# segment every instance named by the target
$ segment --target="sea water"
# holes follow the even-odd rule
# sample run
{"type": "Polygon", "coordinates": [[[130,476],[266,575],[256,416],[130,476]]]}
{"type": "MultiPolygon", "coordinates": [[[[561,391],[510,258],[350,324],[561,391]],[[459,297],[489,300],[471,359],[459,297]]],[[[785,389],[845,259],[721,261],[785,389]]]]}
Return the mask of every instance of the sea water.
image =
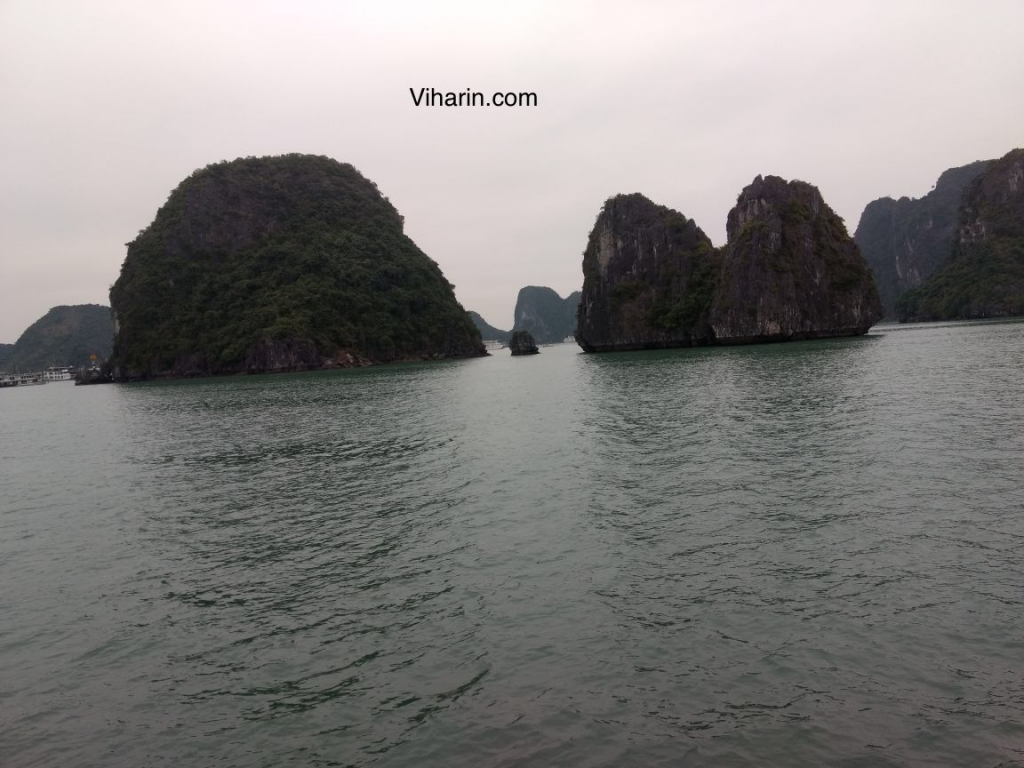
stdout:
{"type": "Polygon", "coordinates": [[[0,391],[0,766],[798,766],[1011,765],[1024,758],[1024,324],[1008,322],[880,326],[867,337],[758,346],[589,355],[568,344],[542,348],[542,354],[299,374],[84,387],[61,383],[0,391]]]}

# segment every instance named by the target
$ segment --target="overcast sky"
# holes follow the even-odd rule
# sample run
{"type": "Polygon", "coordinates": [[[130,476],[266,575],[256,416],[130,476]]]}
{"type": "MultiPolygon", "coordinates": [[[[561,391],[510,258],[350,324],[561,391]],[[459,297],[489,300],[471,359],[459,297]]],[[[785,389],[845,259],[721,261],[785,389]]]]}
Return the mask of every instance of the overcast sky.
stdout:
{"type": "Polygon", "coordinates": [[[407,233],[443,268],[462,305],[509,329],[518,288],[546,284],[564,295],[582,286],[581,254],[600,206],[609,195],[638,191],[695,219],[717,244],[724,242],[726,215],[743,186],[762,173],[811,181],[854,231],[864,204],[879,196],[923,196],[943,169],[1024,147],[1024,1],[843,2],[606,2],[300,2],[184,2],[0,0],[0,342],[11,342],[54,304],[106,303],[129,241],[149,223],[172,189],[195,169],[227,158],[295,152],[323,154],[352,164],[377,184],[405,217],[407,233]],[[408,89],[534,91],[539,99],[534,109],[413,107],[408,89]]]}

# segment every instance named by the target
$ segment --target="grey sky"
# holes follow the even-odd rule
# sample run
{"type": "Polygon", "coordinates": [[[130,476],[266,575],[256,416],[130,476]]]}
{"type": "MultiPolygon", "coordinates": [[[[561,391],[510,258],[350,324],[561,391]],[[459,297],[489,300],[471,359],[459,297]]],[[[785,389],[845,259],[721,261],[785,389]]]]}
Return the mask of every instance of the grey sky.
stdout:
{"type": "Polygon", "coordinates": [[[0,0],[0,342],[12,342],[31,323],[56,304],[106,303],[130,239],[149,223],[173,187],[198,167],[239,156],[306,152],[350,162],[378,184],[405,217],[407,233],[441,266],[463,304],[499,327],[510,328],[516,292],[523,284],[549,285],[564,295],[581,286],[581,251],[603,200],[616,193],[638,191],[697,220],[717,244],[724,241],[725,217],[741,188],[759,173],[810,180],[853,229],[866,202],[883,195],[923,195],[945,168],[999,155],[1024,144],[1023,1],[905,2],[532,2],[183,2],[0,0]],[[539,107],[514,109],[413,107],[408,88],[535,91],[539,107]]]}

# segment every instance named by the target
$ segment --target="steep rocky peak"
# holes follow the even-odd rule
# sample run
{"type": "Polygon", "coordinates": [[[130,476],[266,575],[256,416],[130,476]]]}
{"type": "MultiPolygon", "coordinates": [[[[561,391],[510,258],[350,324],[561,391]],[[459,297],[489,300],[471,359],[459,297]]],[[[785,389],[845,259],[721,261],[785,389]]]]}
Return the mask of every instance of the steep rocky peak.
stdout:
{"type": "Polygon", "coordinates": [[[656,215],[661,206],[657,205],[641,193],[630,193],[628,194],[620,194],[608,199],[605,203],[598,218],[599,223],[611,224],[616,221],[633,220],[639,216],[648,215],[656,215]]]}
{"type": "Polygon", "coordinates": [[[780,218],[785,205],[795,202],[800,204],[810,211],[812,217],[818,215],[822,208],[823,200],[819,191],[815,186],[801,181],[789,181],[773,175],[765,176],[758,175],[751,184],[745,187],[737,198],[737,203],[729,213],[727,221],[727,237],[731,243],[748,223],[757,220],[765,221],[780,218]]]}
{"type": "Polygon", "coordinates": [[[705,242],[710,249],[711,241],[695,222],[676,210],[655,203],[640,193],[616,195],[605,202],[595,224],[588,249],[593,249],[597,268],[601,276],[616,271],[615,262],[623,260],[633,263],[635,252],[643,252],[647,259],[655,262],[679,244],[694,245],[705,242]]]}
{"type": "Polygon", "coordinates": [[[632,231],[638,228],[647,228],[664,225],[667,219],[671,219],[674,223],[687,226],[692,232],[701,232],[695,222],[676,210],[655,203],[640,193],[616,195],[605,202],[596,222],[596,229],[617,233],[621,228],[625,227],[632,231]]]}

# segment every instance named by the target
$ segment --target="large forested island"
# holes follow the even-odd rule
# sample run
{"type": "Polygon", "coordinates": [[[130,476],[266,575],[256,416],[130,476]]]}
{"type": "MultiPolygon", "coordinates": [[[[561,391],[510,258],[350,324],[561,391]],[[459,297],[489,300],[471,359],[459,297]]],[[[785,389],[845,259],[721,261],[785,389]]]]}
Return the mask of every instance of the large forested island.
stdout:
{"type": "Polygon", "coordinates": [[[694,221],[639,194],[621,195],[607,200],[590,235],[583,261],[584,283],[575,339],[586,352],[790,340],[864,334],[881,316],[881,304],[870,271],[842,221],[823,200],[817,188],[804,182],[758,176],[740,195],[727,220],[728,243],[718,250],[694,221]]]}
{"type": "Polygon", "coordinates": [[[293,370],[408,360],[485,355],[479,334],[439,268],[403,231],[403,218],[372,182],[350,165],[325,157],[294,154],[218,163],[196,171],[173,191],[151,224],[131,242],[120,275],[110,292],[116,327],[112,364],[117,378],[124,379],[293,370]]]}

